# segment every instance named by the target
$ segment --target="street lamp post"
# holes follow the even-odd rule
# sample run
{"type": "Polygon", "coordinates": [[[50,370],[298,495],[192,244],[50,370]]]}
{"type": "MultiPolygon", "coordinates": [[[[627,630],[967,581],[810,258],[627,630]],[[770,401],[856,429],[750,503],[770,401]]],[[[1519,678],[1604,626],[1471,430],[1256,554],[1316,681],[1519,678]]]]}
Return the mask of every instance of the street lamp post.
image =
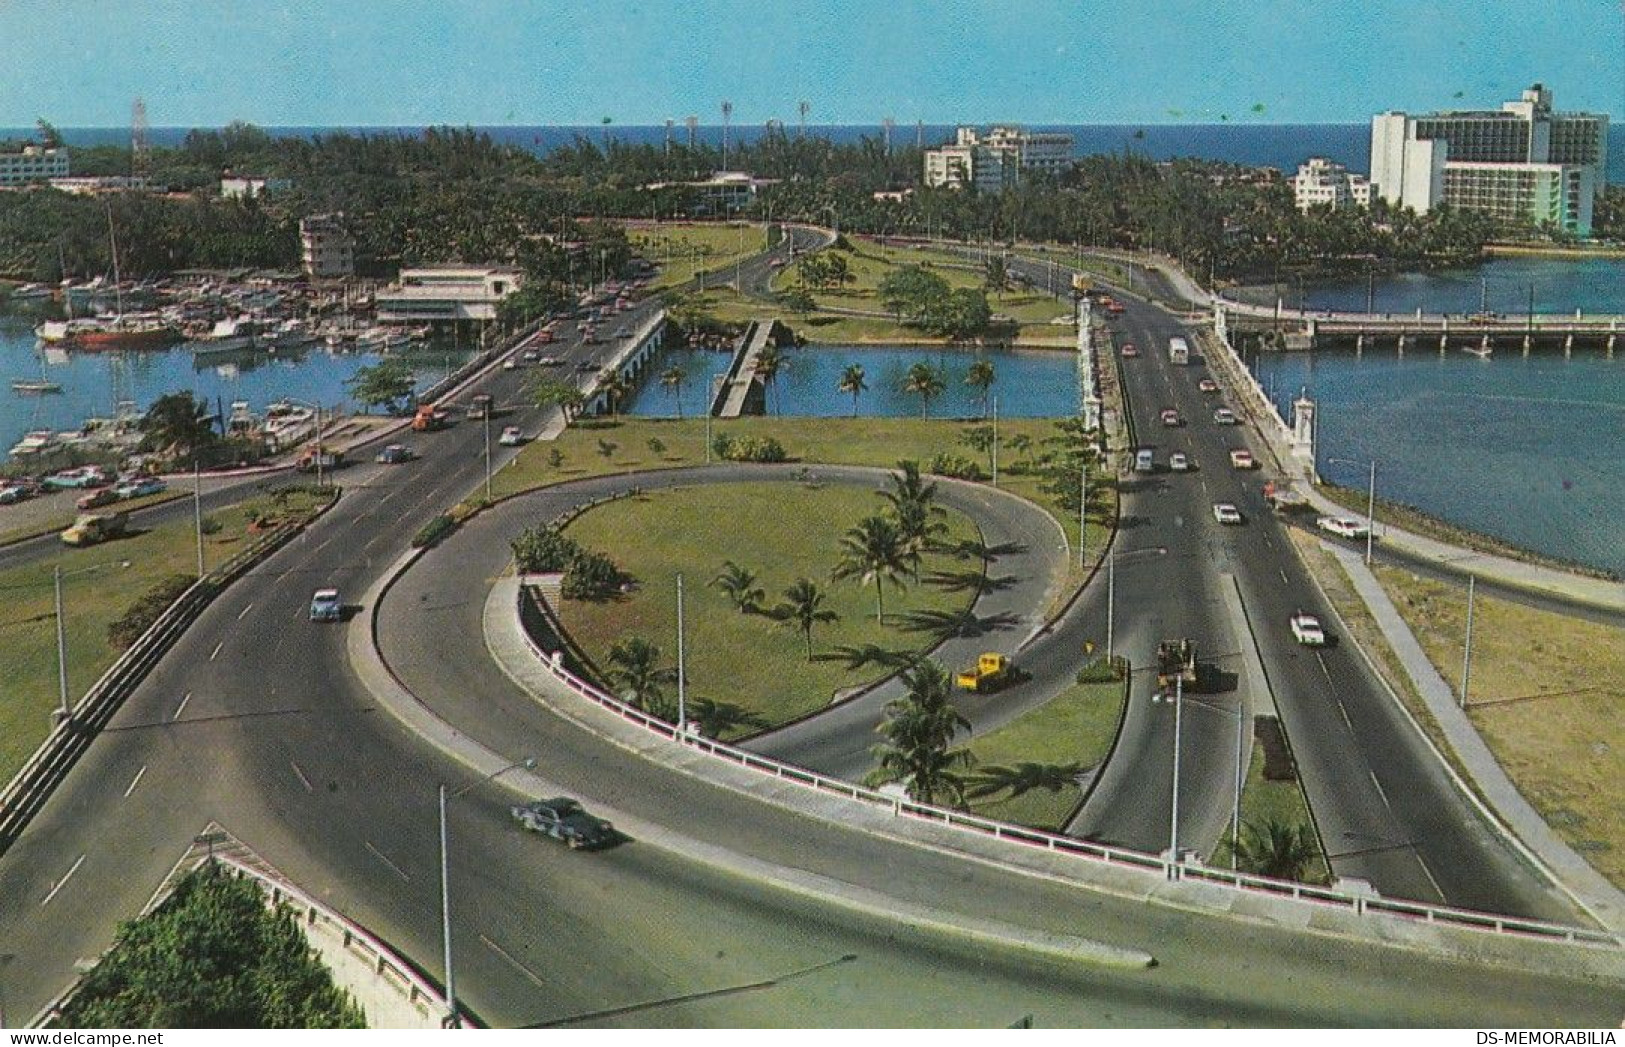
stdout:
{"type": "Polygon", "coordinates": [[[1476,575],[1469,575],[1463,662],[1461,671],[1460,706],[1464,710],[1467,704],[1470,675],[1471,648],[1474,613],[1476,575]]]}
{"type": "Polygon", "coordinates": [[[1174,701],[1175,719],[1173,746],[1173,772],[1169,858],[1169,879],[1177,878],[1177,869],[1179,858],[1178,843],[1181,732],[1182,726],[1182,676],[1176,676],[1174,701]]]}
{"type": "Polygon", "coordinates": [[[1353,465],[1369,465],[1368,502],[1366,544],[1364,563],[1368,568],[1372,563],[1375,526],[1374,512],[1375,502],[1375,476],[1377,463],[1375,459],[1368,461],[1353,460],[1327,456],[1327,463],[1339,463],[1353,465]]]}
{"type": "Polygon", "coordinates": [[[992,436],[991,459],[992,485],[997,488],[999,481],[999,457],[998,398],[996,394],[992,398],[992,436]]]}
{"type": "Polygon", "coordinates": [[[53,569],[59,694],[59,720],[64,723],[72,719],[68,695],[68,686],[66,662],[66,647],[62,587],[62,574],[60,565],[56,565],[53,569]]]}
{"type": "Polygon", "coordinates": [[[683,576],[679,572],[676,576],[677,655],[677,692],[678,696],[677,729],[679,740],[686,736],[686,691],[684,618],[683,603],[683,576]]]}
{"type": "Polygon", "coordinates": [[[493,403],[485,403],[483,410],[483,421],[485,481],[484,489],[486,502],[490,501],[492,497],[492,471],[491,448],[491,417],[494,407],[493,403]]]}
{"type": "Polygon", "coordinates": [[[197,573],[199,580],[205,576],[205,558],[202,526],[200,462],[195,457],[194,462],[194,520],[196,536],[196,547],[197,573]]]}
{"type": "Polygon", "coordinates": [[[448,1011],[445,1023],[447,1027],[456,1027],[459,1020],[454,978],[449,897],[449,862],[447,802],[463,795],[472,789],[491,781],[508,771],[522,767],[528,770],[535,767],[536,757],[528,757],[504,766],[480,779],[448,794],[445,783],[439,784],[438,791],[442,931],[446,997],[448,1011]]]}

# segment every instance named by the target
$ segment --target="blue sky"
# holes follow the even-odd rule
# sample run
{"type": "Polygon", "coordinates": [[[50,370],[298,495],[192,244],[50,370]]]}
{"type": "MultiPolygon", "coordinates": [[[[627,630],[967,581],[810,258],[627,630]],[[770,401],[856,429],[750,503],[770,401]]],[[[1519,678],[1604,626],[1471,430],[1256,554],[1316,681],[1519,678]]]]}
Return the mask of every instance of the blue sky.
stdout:
{"type": "Polygon", "coordinates": [[[1553,87],[1559,109],[1603,110],[1625,120],[1625,21],[1620,0],[883,0],[600,0],[588,3],[534,0],[139,0],[0,0],[0,126],[26,126],[42,115],[63,126],[127,125],[132,99],[141,95],[153,126],[216,126],[237,118],[265,125],[582,124],[651,124],[695,113],[706,124],[720,123],[720,101],[733,101],[735,123],[794,122],[799,99],[811,102],[811,123],[973,122],[1005,119],[1052,123],[1360,122],[1379,110],[1497,106],[1537,79],[1553,87]]]}

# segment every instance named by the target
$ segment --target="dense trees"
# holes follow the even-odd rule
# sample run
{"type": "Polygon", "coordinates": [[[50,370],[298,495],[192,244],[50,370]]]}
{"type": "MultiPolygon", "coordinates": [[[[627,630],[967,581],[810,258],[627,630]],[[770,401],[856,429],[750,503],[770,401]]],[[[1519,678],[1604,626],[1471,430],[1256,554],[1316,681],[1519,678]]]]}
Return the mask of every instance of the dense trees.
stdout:
{"type": "Polygon", "coordinates": [[[382,407],[388,413],[396,413],[414,396],[415,376],[411,368],[403,359],[391,358],[374,365],[361,366],[345,383],[352,398],[365,407],[382,407]]]}
{"type": "Polygon", "coordinates": [[[958,732],[970,730],[971,724],[949,701],[951,680],[946,670],[929,658],[901,674],[908,691],[905,697],[887,703],[884,720],[878,728],[885,741],[877,748],[879,763],[876,779],[903,781],[911,798],[925,804],[948,802],[963,806],[966,785],[960,771],[973,765],[974,757],[967,749],[949,749],[958,732]]]}

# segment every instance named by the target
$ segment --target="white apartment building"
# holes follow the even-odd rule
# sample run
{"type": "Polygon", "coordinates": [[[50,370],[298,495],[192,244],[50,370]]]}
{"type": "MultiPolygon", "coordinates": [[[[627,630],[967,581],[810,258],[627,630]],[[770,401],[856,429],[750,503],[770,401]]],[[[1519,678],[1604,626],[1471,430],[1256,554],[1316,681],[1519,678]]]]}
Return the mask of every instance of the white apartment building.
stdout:
{"type": "Polygon", "coordinates": [[[0,187],[18,186],[69,176],[69,156],[66,149],[50,148],[28,145],[16,153],[0,153],[0,187]]]}
{"type": "Polygon", "coordinates": [[[1537,83],[1499,110],[1445,112],[1413,117],[1399,111],[1373,117],[1371,180],[1384,201],[1422,213],[1441,203],[1506,219],[1549,223],[1568,233],[1589,236],[1595,199],[1606,184],[1607,114],[1555,112],[1550,90],[1537,83]]]}
{"type": "Polygon", "coordinates": [[[248,175],[235,175],[228,172],[220,180],[219,195],[223,198],[235,198],[244,199],[258,197],[290,188],[292,184],[290,179],[248,175]]]}
{"type": "Polygon", "coordinates": [[[1321,157],[1313,157],[1299,167],[1293,182],[1295,203],[1298,210],[1305,211],[1314,206],[1328,206],[1339,209],[1351,206],[1370,207],[1371,183],[1363,175],[1348,172],[1344,165],[1321,157]]]}
{"type": "Polygon", "coordinates": [[[50,178],[49,183],[52,188],[74,195],[97,195],[114,192],[141,191],[166,192],[168,187],[151,185],[145,176],[73,176],[50,178]]]}
{"type": "Polygon", "coordinates": [[[397,284],[378,292],[375,297],[377,319],[384,323],[413,323],[462,320],[488,321],[496,319],[498,304],[521,285],[523,277],[518,268],[449,264],[441,266],[402,270],[397,284]]]}
{"type": "Polygon", "coordinates": [[[1074,139],[1069,133],[1029,132],[1016,125],[993,126],[985,136],[975,127],[958,127],[955,143],[924,152],[924,183],[930,187],[946,186],[955,188],[971,185],[984,192],[995,192],[1018,181],[1027,172],[1061,173],[1072,163],[1074,139]]]}
{"type": "Polygon", "coordinates": [[[355,270],[354,257],[355,242],[341,213],[306,216],[299,223],[302,268],[306,275],[315,278],[341,278],[353,275],[355,270]]]}

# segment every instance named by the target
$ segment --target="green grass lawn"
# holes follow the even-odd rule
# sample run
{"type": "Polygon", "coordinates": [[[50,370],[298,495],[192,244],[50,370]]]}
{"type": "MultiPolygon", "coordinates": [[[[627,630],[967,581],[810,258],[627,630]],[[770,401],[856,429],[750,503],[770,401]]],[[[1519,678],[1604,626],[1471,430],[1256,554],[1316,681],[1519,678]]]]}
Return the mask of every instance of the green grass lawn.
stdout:
{"type": "MultiPolygon", "coordinates": [[[[63,548],[59,558],[0,571],[0,592],[6,593],[5,608],[0,614],[0,676],[8,681],[0,696],[0,779],[9,779],[49,732],[51,711],[58,706],[52,569],[62,567],[70,703],[77,700],[119,656],[107,637],[108,626],[149,590],[173,574],[196,574],[195,532],[189,520],[175,522],[123,539],[81,549],[63,548]]],[[[218,565],[249,543],[247,512],[270,508],[270,498],[262,497],[210,514],[221,530],[204,538],[207,564],[218,565]]],[[[313,503],[308,495],[289,500],[287,513],[304,511],[313,503]]]]}
{"type": "MultiPolygon", "coordinates": [[[[877,624],[874,586],[855,580],[831,582],[829,575],[838,558],[840,536],[863,517],[879,512],[886,504],[874,492],[839,486],[744,483],[662,491],[597,507],[572,522],[566,532],[587,548],[608,552],[637,582],[626,598],[599,602],[563,601],[561,620],[579,645],[604,670],[611,645],[635,634],[660,646],[664,665],[676,664],[675,577],[684,575],[688,695],[740,705],[770,725],[822,708],[849,689],[889,675],[890,669],[871,661],[854,668],[831,655],[837,648],[874,646],[908,656],[936,645],[938,632],[908,621],[917,613],[958,615],[972,604],[971,594],[909,581],[906,590],[887,586],[885,625],[877,624]],[[803,635],[762,615],[740,613],[722,591],[709,585],[727,559],[758,573],[766,608],[778,603],[785,588],[803,575],[817,583],[840,620],[813,629],[814,660],[808,661],[803,635]]],[[[974,563],[938,554],[926,556],[920,575],[979,569],[974,563]]],[[[972,521],[951,511],[944,519],[951,543],[980,537],[972,521]]]]}
{"type": "MultiPolygon", "coordinates": [[[[69,527],[80,514],[78,509],[70,509],[29,526],[0,531],[0,545],[12,544],[42,535],[61,531],[69,527]]],[[[192,496],[189,490],[171,489],[162,493],[121,502],[92,511],[102,513],[138,509],[192,496]]]]}
{"type": "Polygon", "coordinates": [[[657,290],[685,283],[701,270],[713,270],[743,260],[761,252],[767,246],[764,226],[744,223],[663,223],[658,226],[639,225],[628,229],[628,237],[635,250],[659,266],[660,270],[650,287],[657,290]]]}
{"type": "MultiPolygon", "coordinates": [[[[1079,763],[1087,770],[1104,761],[1121,717],[1128,690],[1123,683],[1075,684],[1038,709],[983,737],[975,738],[963,746],[976,756],[976,768],[985,769],[993,765],[1011,766],[1025,762],[1049,764],[1079,763]]],[[[983,816],[1047,831],[1058,831],[1082,798],[1082,787],[1074,784],[1053,792],[1038,788],[1013,797],[1006,793],[970,800],[971,810],[983,816]]]]}
{"type": "MultiPolygon", "coordinates": [[[[1313,832],[1313,824],[1308,804],[1298,781],[1268,781],[1263,778],[1264,756],[1262,747],[1254,744],[1242,794],[1241,815],[1243,839],[1247,838],[1247,827],[1272,821],[1307,827],[1313,832]]],[[[1322,853],[1312,860],[1304,882],[1323,885],[1331,884],[1331,877],[1325,857],[1322,853]]],[[[1207,863],[1216,868],[1229,868],[1231,864],[1231,840],[1228,827],[1207,863]]]]}

